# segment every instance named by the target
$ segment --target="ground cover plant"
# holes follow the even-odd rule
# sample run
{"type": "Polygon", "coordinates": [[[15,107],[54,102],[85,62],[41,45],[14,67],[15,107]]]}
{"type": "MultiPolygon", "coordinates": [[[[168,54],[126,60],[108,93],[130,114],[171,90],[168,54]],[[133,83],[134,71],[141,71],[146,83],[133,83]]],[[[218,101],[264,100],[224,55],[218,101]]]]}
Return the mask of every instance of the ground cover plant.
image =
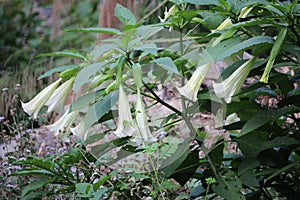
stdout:
{"type": "Polygon", "coordinates": [[[59,73],[59,78],[43,90],[29,102],[22,102],[22,108],[35,119],[44,105],[48,107],[48,112],[56,111],[62,113],[61,118],[53,124],[48,126],[49,130],[67,143],[71,134],[77,135],[79,139],[68,154],[50,156],[45,158],[30,157],[14,163],[25,167],[13,174],[14,176],[35,175],[40,178],[25,187],[21,195],[23,199],[67,193],[78,199],[193,199],[197,198],[212,199],[219,197],[226,199],[272,199],[277,198],[296,199],[299,193],[299,48],[300,41],[299,26],[300,4],[296,1],[250,1],[212,0],[208,1],[182,0],[171,0],[159,23],[146,25],[136,19],[129,10],[120,5],[115,7],[115,15],[124,23],[123,30],[108,28],[81,28],[66,30],[75,34],[82,32],[112,34],[111,38],[103,41],[90,52],[64,51],[44,54],[39,56],[66,56],[74,58],[74,62],[45,72],[40,78],[44,78],[55,73],[59,73]],[[216,79],[209,80],[209,71],[222,61],[222,67],[216,79]],[[71,88],[76,95],[70,106],[65,109],[64,102],[71,88]],[[172,87],[173,97],[164,94],[166,88],[172,87]],[[54,190],[42,190],[47,185],[52,185],[54,190]],[[203,114],[210,119],[204,121],[203,114]]]}

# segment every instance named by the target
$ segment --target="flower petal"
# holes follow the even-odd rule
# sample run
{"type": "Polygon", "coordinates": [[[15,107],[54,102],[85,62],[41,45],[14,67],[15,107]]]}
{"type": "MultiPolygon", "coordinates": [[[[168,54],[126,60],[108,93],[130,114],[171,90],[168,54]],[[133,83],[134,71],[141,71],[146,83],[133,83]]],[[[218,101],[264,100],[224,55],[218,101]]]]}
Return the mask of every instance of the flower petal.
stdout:
{"type": "Polygon", "coordinates": [[[154,135],[151,134],[147,120],[146,112],[144,108],[143,102],[141,98],[140,89],[138,88],[137,87],[138,95],[136,111],[136,121],[138,128],[138,132],[135,132],[131,141],[139,145],[140,146],[144,146],[154,142],[158,140],[152,136],[154,135]]]}
{"type": "Polygon", "coordinates": [[[48,105],[48,113],[53,111],[60,112],[60,113],[64,112],[64,103],[67,96],[72,87],[75,77],[73,77],[58,87],[53,93],[49,99],[45,104],[47,107],[48,105]]]}
{"type": "Polygon", "coordinates": [[[224,81],[220,83],[213,83],[213,86],[215,94],[219,97],[224,99],[227,103],[230,103],[232,100],[232,96],[236,95],[239,91],[241,87],[248,75],[251,69],[253,62],[255,58],[252,58],[246,62],[241,66],[224,81]]]}
{"type": "Polygon", "coordinates": [[[67,111],[62,117],[53,124],[51,125],[46,126],[50,131],[54,133],[54,135],[60,138],[64,141],[68,142],[69,140],[68,135],[69,137],[70,131],[70,129],[77,117],[78,117],[79,111],[75,111],[70,113],[67,111]]]}
{"type": "Polygon", "coordinates": [[[51,96],[59,84],[62,79],[58,79],[58,80],[48,86],[44,89],[38,94],[30,101],[26,103],[21,102],[23,110],[31,116],[32,114],[33,118],[37,118],[38,113],[51,96]]]}
{"type": "Polygon", "coordinates": [[[120,84],[119,89],[119,98],[118,105],[119,109],[118,111],[119,117],[117,129],[117,130],[113,133],[119,137],[123,137],[132,136],[135,131],[137,131],[137,128],[135,124],[131,115],[131,113],[130,106],[128,101],[127,96],[122,86],[120,84]]]}
{"type": "Polygon", "coordinates": [[[197,99],[197,94],[199,90],[201,85],[205,79],[206,76],[210,67],[210,64],[206,64],[199,67],[198,66],[196,70],[193,74],[189,81],[182,87],[181,88],[177,88],[180,94],[188,99],[192,101],[196,101],[197,99]]]}

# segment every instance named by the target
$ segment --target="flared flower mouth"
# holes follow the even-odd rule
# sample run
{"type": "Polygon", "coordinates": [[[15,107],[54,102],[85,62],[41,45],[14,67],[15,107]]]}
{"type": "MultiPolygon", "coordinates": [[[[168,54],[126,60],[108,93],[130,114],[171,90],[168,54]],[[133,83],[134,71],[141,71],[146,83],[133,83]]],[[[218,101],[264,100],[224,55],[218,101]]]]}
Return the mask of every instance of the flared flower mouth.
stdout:
{"type": "Polygon", "coordinates": [[[181,95],[190,100],[194,102],[197,100],[197,94],[209,70],[210,66],[210,64],[206,64],[199,67],[198,66],[196,70],[193,74],[189,81],[182,87],[181,88],[177,87],[177,89],[181,95]]]}
{"type": "Polygon", "coordinates": [[[58,80],[48,86],[44,89],[38,94],[30,101],[26,103],[21,102],[23,110],[28,114],[34,118],[37,118],[37,116],[42,107],[43,107],[58,86],[62,79],[58,79],[58,80]]]}
{"type": "Polygon", "coordinates": [[[76,127],[72,127],[71,126],[70,131],[79,138],[84,141],[85,140],[87,139],[88,130],[86,128],[84,120],[81,120],[77,126],[76,127]]]}
{"type": "Polygon", "coordinates": [[[129,102],[126,94],[122,86],[120,84],[119,89],[119,101],[118,105],[119,109],[118,108],[119,119],[116,132],[115,130],[113,133],[119,137],[123,137],[132,136],[135,131],[136,133],[137,129],[137,128],[133,119],[131,115],[131,112],[129,102]]]}
{"type": "Polygon", "coordinates": [[[247,61],[242,65],[224,81],[220,83],[213,83],[213,88],[216,95],[220,98],[224,98],[224,100],[228,103],[230,103],[232,100],[233,96],[237,94],[239,91],[242,85],[246,79],[251,69],[254,59],[254,58],[247,61]]]}
{"type": "Polygon", "coordinates": [[[47,112],[57,111],[55,112],[63,113],[64,111],[64,106],[65,100],[73,85],[75,78],[76,77],[73,77],[58,87],[53,93],[49,99],[45,104],[45,105],[49,107],[47,112]]]}
{"type": "Polygon", "coordinates": [[[156,141],[156,138],[154,138],[150,131],[145,111],[141,97],[140,90],[141,89],[137,88],[138,92],[138,96],[135,117],[135,119],[132,118],[132,114],[131,114],[129,102],[126,94],[122,86],[120,84],[119,89],[119,112],[118,110],[119,115],[119,119],[117,127],[117,131],[112,132],[119,137],[132,137],[131,140],[132,144],[138,146],[143,146],[147,145],[156,141]]]}
{"type": "Polygon", "coordinates": [[[54,135],[61,139],[61,140],[65,142],[69,142],[70,129],[73,125],[78,116],[79,112],[80,111],[69,112],[69,109],[61,118],[51,125],[46,126],[50,131],[54,133],[54,135]]]}
{"type": "Polygon", "coordinates": [[[147,119],[146,113],[141,96],[140,90],[141,89],[137,88],[137,93],[138,97],[137,102],[135,117],[138,128],[138,132],[135,132],[135,135],[133,135],[132,141],[140,146],[145,146],[157,141],[157,140],[152,134],[149,128],[149,125],[147,119]]]}

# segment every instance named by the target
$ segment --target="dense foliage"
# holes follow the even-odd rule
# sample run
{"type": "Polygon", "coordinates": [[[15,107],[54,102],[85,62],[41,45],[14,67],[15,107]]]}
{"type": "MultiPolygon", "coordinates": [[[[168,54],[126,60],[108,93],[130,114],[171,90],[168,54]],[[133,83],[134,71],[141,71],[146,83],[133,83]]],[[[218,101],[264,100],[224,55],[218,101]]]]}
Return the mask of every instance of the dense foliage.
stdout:
{"type": "Polygon", "coordinates": [[[43,105],[48,106],[48,111],[60,111],[65,113],[60,119],[47,127],[66,142],[70,133],[76,134],[81,140],[69,154],[46,158],[31,157],[16,164],[30,167],[18,171],[14,175],[40,175],[41,178],[25,187],[21,198],[31,198],[44,195],[46,191],[39,190],[48,184],[60,184],[65,186],[51,191],[55,193],[67,193],[75,191],[77,198],[96,199],[116,196],[120,199],[141,199],[147,197],[156,199],[180,199],[202,197],[212,199],[218,196],[228,199],[273,199],[277,197],[296,199],[300,191],[299,175],[299,74],[300,39],[299,24],[300,5],[298,1],[214,0],[171,0],[173,6],[166,9],[165,15],[161,17],[161,23],[145,25],[138,21],[129,10],[117,4],[115,14],[124,24],[123,30],[104,28],[81,28],[69,30],[71,32],[88,32],[112,34],[112,38],[106,40],[88,53],[82,53],[78,51],[63,51],[41,55],[42,56],[68,56],[76,58],[76,62],[46,72],[41,79],[58,72],[60,78],[42,91],[31,102],[23,103],[23,109],[35,118],[43,105]],[[174,105],[158,94],[158,87],[174,86],[179,106],[174,105]],[[204,82],[209,70],[222,61],[224,68],[217,79],[211,84],[204,82]],[[64,112],[64,101],[71,87],[78,95],[68,109],[64,112]],[[180,195],[175,188],[179,188],[179,184],[187,187],[190,191],[189,195],[180,195]],[[196,117],[200,112],[210,116],[210,121],[204,123],[196,117]],[[170,112],[164,116],[158,115],[164,107],[170,112]],[[149,112],[157,105],[161,105],[154,115],[149,112]],[[229,148],[234,143],[235,152],[229,148]],[[100,123],[106,128],[97,128],[100,123]],[[103,166],[109,169],[100,171],[103,166]]]}

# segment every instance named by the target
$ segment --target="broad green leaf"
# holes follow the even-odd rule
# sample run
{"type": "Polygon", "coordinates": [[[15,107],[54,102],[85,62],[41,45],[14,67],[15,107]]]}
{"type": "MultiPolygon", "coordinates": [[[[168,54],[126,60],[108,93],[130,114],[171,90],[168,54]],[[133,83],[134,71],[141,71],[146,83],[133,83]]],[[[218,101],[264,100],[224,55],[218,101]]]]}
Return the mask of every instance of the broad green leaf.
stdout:
{"type": "Polygon", "coordinates": [[[74,91],[78,91],[81,86],[88,82],[89,82],[91,76],[95,75],[98,71],[100,71],[102,67],[106,64],[108,64],[105,62],[98,62],[100,63],[95,63],[87,66],[80,70],[76,77],[74,82],[73,89],[74,91]]]}
{"type": "Polygon", "coordinates": [[[93,187],[93,185],[88,183],[77,183],[76,185],[75,183],[76,192],[77,192],[81,194],[88,194],[93,187]]]}
{"type": "Polygon", "coordinates": [[[99,198],[100,198],[109,190],[106,188],[102,188],[94,192],[94,196],[93,194],[94,197],[90,197],[89,200],[99,200],[99,198]]]}
{"type": "Polygon", "coordinates": [[[40,175],[44,176],[49,175],[47,176],[51,176],[55,175],[51,172],[47,170],[41,169],[28,168],[27,170],[27,168],[23,170],[19,170],[15,172],[12,174],[10,175],[13,176],[23,176],[36,175],[40,175]]]}
{"type": "Polygon", "coordinates": [[[117,4],[114,10],[115,14],[116,17],[122,22],[127,25],[133,25],[137,23],[135,22],[137,22],[135,17],[130,10],[126,8],[119,4],[117,4]]]}
{"type": "Polygon", "coordinates": [[[213,184],[212,187],[213,191],[217,194],[225,199],[231,200],[246,200],[246,199],[242,194],[240,191],[242,188],[242,184],[240,180],[235,176],[234,172],[228,170],[228,171],[223,177],[223,175],[219,173],[216,178],[217,179],[217,183],[213,184]]]}
{"type": "Polygon", "coordinates": [[[255,115],[248,121],[246,123],[243,127],[239,135],[239,137],[240,137],[262,126],[272,120],[275,120],[284,115],[288,113],[293,112],[297,110],[300,110],[295,106],[288,106],[290,107],[286,107],[275,110],[271,110],[265,111],[258,113],[255,115]]]}
{"type": "Polygon", "coordinates": [[[277,137],[270,141],[265,142],[260,148],[261,152],[263,150],[270,149],[274,147],[286,146],[295,145],[299,145],[300,143],[299,141],[291,137],[285,136],[281,136],[283,137],[277,137]]]}
{"type": "Polygon", "coordinates": [[[265,132],[257,131],[250,134],[247,134],[239,138],[238,139],[239,148],[240,148],[243,154],[246,158],[256,158],[256,157],[259,153],[262,145],[264,144],[268,137],[268,134],[265,132]]]}
{"type": "Polygon", "coordinates": [[[66,70],[71,69],[79,68],[81,66],[78,64],[70,64],[72,65],[67,65],[55,68],[52,69],[46,72],[40,76],[39,76],[38,80],[43,79],[41,78],[45,78],[52,75],[53,74],[57,72],[61,72],[66,70]]]}
{"type": "Polygon", "coordinates": [[[163,58],[159,58],[151,61],[152,63],[156,63],[157,64],[168,71],[169,72],[177,74],[179,74],[179,73],[176,66],[171,58],[167,57],[161,57],[163,58]]]}
{"type": "Polygon", "coordinates": [[[85,55],[77,51],[73,50],[64,50],[66,51],[57,52],[42,54],[38,55],[37,57],[51,56],[66,57],[71,57],[76,58],[86,61],[89,59],[85,55]]]}
{"type": "Polygon", "coordinates": [[[271,51],[269,61],[268,61],[263,74],[260,80],[261,82],[268,83],[268,78],[276,58],[279,53],[283,43],[284,43],[285,38],[287,34],[287,27],[286,27],[280,31],[276,39],[271,51]]]}
{"type": "Polygon", "coordinates": [[[112,106],[117,102],[118,98],[117,92],[113,92],[109,94],[102,99],[95,103],[90,107],[89,108],[84,119],[85,121],[86,128],[88,128],[90,127],[96,122],[104,115],[110,111],[112,106]]]}
{"type": "Polygon", "coordinates": [[[22,191],[22,195],[21,193],[22,199],[26,198],[26,195],[31,192],[35,190],[39,189],[47,185],[53,181],[54,181],[54,178],[52,178],[48,176],[43,176],[45,177],[42,177],[32,182],[25,186],[23,190],[22,191]]]}
{"type": "Polygon", "coordinates": [[[67,80],[75,76],[76,76],[76,75],[80,69],[81,68],[76,68],[72,69],[68,69],[60,73],[59,76],[61,78],[64,80],[67,80]]]}
{"type": "Polygon", "coordinates": [[[102,44],[98,47],[97,47],[90,52],[90,56],[92,56],[94,60],[96,60],[105,53],[117,47],[117,46],[118,45],[109,43],[107,44],[102,44]]]}
{"type": "MultiPolygon", "coordinates": [[[[233,46],[230,45],[229,48],[227,48],[225,47],[222,54],[218,56],[217,60],[223,60],[223,59],[228,57],[232,55],[242,51],[248,49],[257,45],[259,45],[267,43],[273,43],[273,41],[272,37],[266,36],[257,36],[246,40],[233,46]]],[[[218,46],[217,44],[216,48],[218,46]]]]}
{"type": "Polygon", "coordinates": [[[119,34],[122,32],[119,30],[114,28],[110,28],[100,27],[95,28],[91,27],[93,28],[79,28],[66,31],[69,32],[85,32],[96,33],[109,34],[116,35],[114,34],[119,34]]]}
{"type": "Polygon", "coordinates": [[[294,168],[298,165],[299,168],[300,162],[299,160],[298,162],[292,163],[288,165],[287,165],[284,167],[278,170],[268,177],[266,180],[267,181],[277,176],[278,176],[283,173],[289,170],[289,169],[294,168]]]}
{"type": "Polygon", "coordinates": [[[54,163],[49,160],[50,159],[36,157],[32,156],[31,157],[27,157],[27,160],[23,161],[22,160],[22,164],[26,164],[41,168],[42,169],[43,169],[47,170],[52,171],[54,167],[54,163]]]}
{"type": "Polygon", "coordinates": [[[82,96],[78,98],[71,104],[69,113],[70,112],[74,111],[79,110],[90,104],[95,101],[99,99],[105,92],[104,90],[100,90],[98,91],[89,93],[86,95],[82,96]]]}

